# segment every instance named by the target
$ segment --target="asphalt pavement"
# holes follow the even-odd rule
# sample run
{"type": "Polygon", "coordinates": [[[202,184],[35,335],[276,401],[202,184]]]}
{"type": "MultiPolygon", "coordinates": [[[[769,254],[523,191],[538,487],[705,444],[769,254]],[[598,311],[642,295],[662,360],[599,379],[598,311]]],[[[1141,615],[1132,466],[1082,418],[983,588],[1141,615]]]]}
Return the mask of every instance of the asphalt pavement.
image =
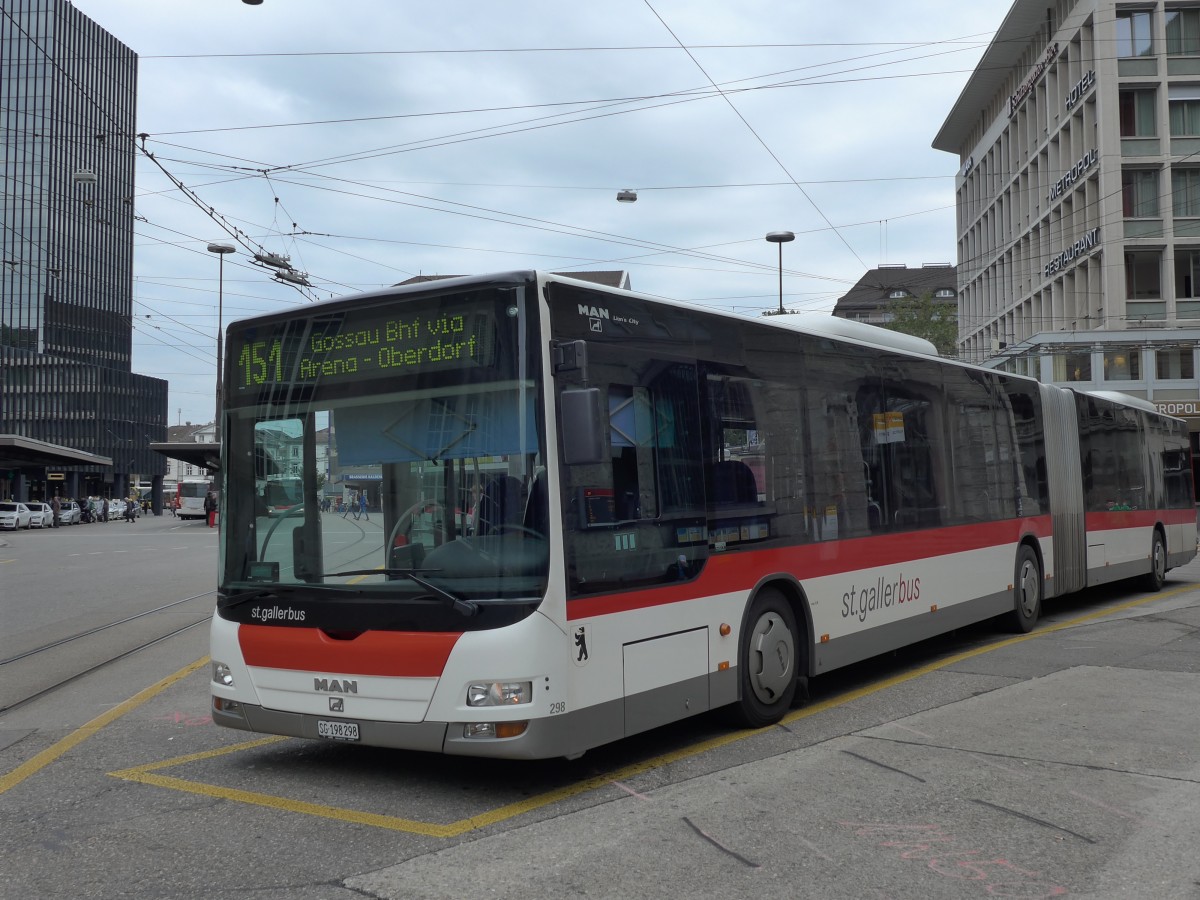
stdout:
{"type": "MultiPolygon", "coordinates": [[[[1160,593],[1117,584],[1048,602],[1036,631],[1016,637],[986,623],[813,680],[813,699],[773,728],[733,731],[719,716],[705,716],[589,751],[579,760],[534,763],[461,759],[301,740],[268,739],[214,728],[207,715],[209,666],[203,625],[183,630],[0,716],[0,803],[17,826],[0,832],[0,897],[255,897],[256,900],[329,900],[343,897],[766,897],[868,900],[1084,896],[1101,900],[1200,898],[1200,560],[1170,572],[1160,593]]],[[[11,535],[13,549],[0,555],[5,585],[42,584],[45,573],[55,571],[54,590],[22,610],[9,668],[28,666],[30,677],[51,674],[39,657],[15,662],[23,627],[25,645],[41,646],[143,610],[163,610],[91,637],[101,658],[114,656],[121,638],[143,643],[131,628],[162,618],[165,633],[200,617],[215,581],[216,538],[203,524],[151,516],[134,524],[71,526],[64,533],[11,535]]],[[[80,641],[62,649],[78,658],[80,641]]]]}
{"type": "MultiPolygon", "coordinates": [[[[543,897],[694,897],[929,898],[992,897],[1193,898],[1200,896],[1200,865],[1194,847],[1200,832],[1200,595],[1189,586],[1161,602],[1094,625],[1075,625],[1050,641],[1033,639],[958,663],[888,691],[925,691],[927,709],[808,746],[646,790],[632,781],[609,802],[430,853],[344,881],[348,887],[378,898],[543,897]],[[1112,665],[1083,664],[1015,680],[999,674],[1050,650],[1056,658],[1109,656],[1112,665]],[[969,696],[945,702],[941,687],[966,675],[976,680],[969,696]]],[[[813,716],[836,714],[829,708],[799,710],[782,727],[800,731],[813,716]]]]}

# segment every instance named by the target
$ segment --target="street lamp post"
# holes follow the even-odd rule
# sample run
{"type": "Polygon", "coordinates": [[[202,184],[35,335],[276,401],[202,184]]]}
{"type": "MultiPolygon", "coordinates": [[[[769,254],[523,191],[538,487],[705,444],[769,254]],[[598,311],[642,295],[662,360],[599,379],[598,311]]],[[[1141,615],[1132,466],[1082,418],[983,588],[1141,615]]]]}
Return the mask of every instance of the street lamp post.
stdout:
{"type": "MultiPolygon", "coordinates": [[[[221,419],[223,414],[222,393],[223,363],[223,261],[225,255],[235,252],[235,246],[225,243],[208,243],[207,248],[208,252],[217,254],[219,258],[218,322],[216,353],[216,365],[215,416],[214,423],[216,444],[220,444],[222,437],[221,419]]],[[[217,479],[219,484],[220,473],[218,472],[217,479]]]]}
{"type": "Polygon", "coordinates": [[[235,247],[225,243],[210,243],[206,246],[208,251],[219,255],[218,325],[216,351],[216,363],[217,367],[216,378],[215,411],[215,436],[218,444],[221,439],[222,394],[223,362],[223,260],[225,255],[235,252],[235,247]]]}
{"type": "Polygon", "coordinates": [[[785,313],[783,302],[782,258],[782,244],[793,241],[795,237],[794,233],[787,231],[775,231],[767,234],[765,238],[768,242],[777,243],[779,250],[779,308],[776,314],[781,315],[785,313]]]}

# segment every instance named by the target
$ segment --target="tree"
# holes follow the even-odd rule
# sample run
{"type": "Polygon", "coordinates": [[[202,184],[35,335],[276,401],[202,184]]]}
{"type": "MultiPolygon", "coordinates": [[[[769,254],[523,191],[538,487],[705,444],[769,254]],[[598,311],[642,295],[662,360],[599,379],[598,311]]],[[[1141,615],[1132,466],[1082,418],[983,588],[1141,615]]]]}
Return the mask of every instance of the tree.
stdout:
{"type": "Polygon", "coordinates": [[[893,316],[892,321],[882,324],[884,328],[926,339],[934,344],[941,356],[956,357],[958,331],[957,310],[954,305],[934,299],[932,292],[890,301],[885,309],[893,316]]]}

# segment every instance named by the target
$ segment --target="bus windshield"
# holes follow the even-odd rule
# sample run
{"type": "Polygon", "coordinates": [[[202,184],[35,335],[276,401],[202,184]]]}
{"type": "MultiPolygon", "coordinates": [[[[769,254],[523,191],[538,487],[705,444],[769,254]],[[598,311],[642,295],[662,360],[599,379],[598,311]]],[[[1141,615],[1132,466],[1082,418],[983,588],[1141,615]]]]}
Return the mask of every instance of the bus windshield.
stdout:
{"type": "MultiPolygon", "coordinates": [[[[223,529],[222,589],[229,603],[277,587],[338,603],[349,595],[444,607],[457,599],[468,613],[490,603],[538,603],[545,589],[549,552],[540,389],[529,353],[536,354],[520,291],[500,290],[407,299],[345,313],[335,322],[320,316],[246,329],[243,341],[231,330],[233,356],[232,380],[247,387],[227,408],[223,529]],[[450,344],[430,332],[448,330],[462,353],[457,361],[445,359],[450,344]]],[[[407,627],[421,627],[421,613],[410,611],[407,627]]]]}

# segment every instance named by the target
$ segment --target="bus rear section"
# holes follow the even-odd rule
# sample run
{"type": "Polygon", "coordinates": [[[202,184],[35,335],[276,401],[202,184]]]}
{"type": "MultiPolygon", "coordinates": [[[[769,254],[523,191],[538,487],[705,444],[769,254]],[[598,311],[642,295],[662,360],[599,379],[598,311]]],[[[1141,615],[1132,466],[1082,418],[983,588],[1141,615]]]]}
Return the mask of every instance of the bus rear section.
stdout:
{"type": "Polygon", "coordinates": [[[204,499],[213,484],[209,481],[201,479],[185,479],[178,482],[176,497],[177,513],[180,518],[205,518],[204,499]]]}
{"type": "Polygon", "coordinates": [[[1197,532],[1191,468],[1190,438],[1183,421],[1159,414],[1151,403],[1114,392],[1079,392],[1041,385],[1041,391],[1047,410],[1047,458],[1053,486],[1054,569],[1046,588],[1051,596],[1136,577],[1147,590],[1159,590],[1168,570],[1192,560],[1196,552],[1197,532]]]}

